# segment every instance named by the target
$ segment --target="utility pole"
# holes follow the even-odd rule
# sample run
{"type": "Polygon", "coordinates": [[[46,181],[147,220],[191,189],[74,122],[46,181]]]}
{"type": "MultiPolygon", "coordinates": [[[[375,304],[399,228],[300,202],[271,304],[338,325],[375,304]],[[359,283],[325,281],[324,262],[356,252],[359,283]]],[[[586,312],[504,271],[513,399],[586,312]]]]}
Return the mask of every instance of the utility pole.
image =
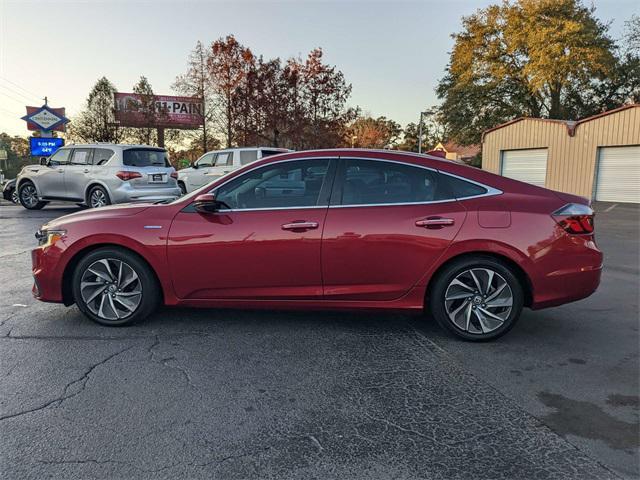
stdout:
{"type": "Polygon", "coordinates": [[[433,110],[428,110],[426,111],[421,111],[420,114],[419,125],[418,146],[418,153],[420,154],[422,151],[422,145],[423,123],[423,119],[425,116],[429,116],[433,115],[433,110]]]}

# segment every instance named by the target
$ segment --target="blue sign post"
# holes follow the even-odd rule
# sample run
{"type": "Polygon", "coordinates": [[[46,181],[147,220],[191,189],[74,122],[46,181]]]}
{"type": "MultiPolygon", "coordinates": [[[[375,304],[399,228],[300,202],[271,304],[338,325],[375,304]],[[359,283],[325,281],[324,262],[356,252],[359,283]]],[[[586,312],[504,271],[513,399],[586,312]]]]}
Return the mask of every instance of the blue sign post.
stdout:
{"type": "Polygon", "coordinates": [[[36,137],[29,137],[30,150],[31,156],[49,156],[53,154],[60,148],[64,145],[64,139],[51,137],[50,138],[36,137]]]}

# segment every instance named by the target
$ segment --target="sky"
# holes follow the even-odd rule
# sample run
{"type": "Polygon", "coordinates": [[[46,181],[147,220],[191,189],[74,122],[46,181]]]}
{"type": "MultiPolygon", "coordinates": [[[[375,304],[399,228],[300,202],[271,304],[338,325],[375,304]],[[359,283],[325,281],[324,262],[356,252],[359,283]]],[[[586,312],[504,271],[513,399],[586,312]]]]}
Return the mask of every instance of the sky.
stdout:
{"type": "MultiPolygon", "coordinates": [[[[46,94],[50,107],[65,107],[69,118],[81,110],[90,90],[98,78],[106,75],[121,92],[129,92],[142,74],[148,78],[156,94],[172,94],[171,86],[177,75],[185,72],[188,55],[198,40],[208,43],[232,33],[241,43],[267,58],[305,56],[314,47],[323,47],[326,62],[339,68],[354,88],[349,103],[374,116],[384,115],[404,125],[417,121],[421,109],[438,103],[434,90],[446,67],[452,45],[451,34],[460,30],[462,17],[499,0],[349,1],[286,1],[132,1],[0,0],[0,132],[27,136],[26,123],[20,119],[27,105],[40,106],[46,94]]],[[[640,12],[638,0],[594,0],[597,18],[611,23],[610,34],[616,39],[622,35],[625,20],[640,12]]]]}

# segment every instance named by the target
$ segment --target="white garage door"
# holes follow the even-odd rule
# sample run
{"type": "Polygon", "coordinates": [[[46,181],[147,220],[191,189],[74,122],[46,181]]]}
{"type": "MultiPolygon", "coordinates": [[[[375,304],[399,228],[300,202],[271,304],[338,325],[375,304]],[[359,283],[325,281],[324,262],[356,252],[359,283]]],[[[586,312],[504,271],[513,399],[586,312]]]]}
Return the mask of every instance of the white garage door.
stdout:
{"type": "Polygon", "coordinates": [[[622,202],[640,203],[640,146],[626,146],[624,147],[603,147],[599,149],[598,170],[596,180],[596,193],[595,198],[599,201],[622,202]]]}
{"type": "Polygon", "coordinates": [[[501,175],[543,187],[545,186],[547,159],[547,148],[541,149],[513,150],[506,150],[502,152],[502,168],[501,175]]]}

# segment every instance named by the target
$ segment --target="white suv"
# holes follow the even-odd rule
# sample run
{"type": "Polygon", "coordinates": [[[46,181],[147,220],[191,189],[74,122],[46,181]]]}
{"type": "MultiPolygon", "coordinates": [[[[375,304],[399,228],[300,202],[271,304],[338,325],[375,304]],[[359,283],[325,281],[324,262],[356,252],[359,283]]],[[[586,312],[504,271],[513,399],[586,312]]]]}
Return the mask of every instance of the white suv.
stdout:
{"type": "Polygon", "coordinates": [[[279,154],[291,151],[286,149],[266,147],[252,147],[250,148],[238,148],[207,152],[196,161],[192,163],[191,167],[185,168],[178,171],[178,183],[183,193],[189,193],[244,165],[268,156],[279,154]]]}
{"type": "Polygon", "coordinates": [[[176,199],[182,194],[177,184],[177,173],[170,164],[165,149],[141,145],[101,144],[73,145],[63,147],[50,157],[42,161],[40,165],[31,165],[24,167],[17,177],[16,188],[20,203],[27,209],[42,209],[50,200],[61,200],[87,205],[94,208],[114,203],[143,201],[150,202],[176,199]]]}

